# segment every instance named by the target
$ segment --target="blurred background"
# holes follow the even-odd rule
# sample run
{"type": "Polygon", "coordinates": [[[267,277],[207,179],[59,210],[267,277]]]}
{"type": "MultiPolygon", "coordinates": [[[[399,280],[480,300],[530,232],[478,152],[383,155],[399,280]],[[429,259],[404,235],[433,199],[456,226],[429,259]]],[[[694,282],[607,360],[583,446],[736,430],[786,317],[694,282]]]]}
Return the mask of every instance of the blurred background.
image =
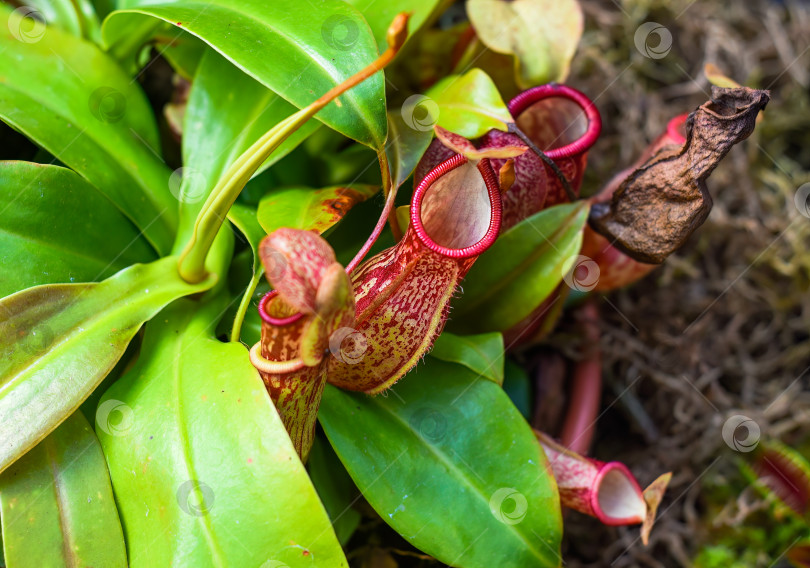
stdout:
{"type": "MultiPolygon", "coordinates": [[[[715,204],[708,220],[686,246],[646,278],[630,288],[609,294],[600,303],[604,376],[603,409],[592,450],[596,458],[624,460],[645,484],[663,470],[675,473],[648,548],[641,546],[634,528],[610,529],[583,515],[566,516],[563,555],[567,566],[790,566],[787,549],[802,543],[801,529],[789,531],[744,474],[750,453],[734,451],[723,439],[722,426],[731,415],[745,415],[754,421],[763,442],[778,438],[807,457],[810,444],[810,222],[807,200],[810,178],[810,3],[795,1],[639,1],[581,0],[587,27],[574,61],[570,83],[592,96],[604,119],[604,132],[590,154],[585,190],[593,192],[611,175],[631,163],[647,143],[664,131],[667,120],[708,100],[710,89],[703,66],[712,62],[740,84],[772,91],[770,102],[754,135],[734,149],[707,182],[715,204]],[[648,57],[635,48],[634,35],[640,24],[651,21],[664,26],[672,36],[671,47],[648,57]]],[[[565,331],[564,324],[556,343],[566,350],[565,331]]]]}

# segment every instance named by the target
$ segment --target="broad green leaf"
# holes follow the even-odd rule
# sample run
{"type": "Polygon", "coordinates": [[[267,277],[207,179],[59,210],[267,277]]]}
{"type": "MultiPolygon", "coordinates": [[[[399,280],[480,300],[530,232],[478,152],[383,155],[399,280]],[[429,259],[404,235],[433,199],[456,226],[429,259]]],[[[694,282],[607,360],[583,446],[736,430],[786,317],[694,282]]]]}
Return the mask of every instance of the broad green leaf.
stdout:
{"type": "Polygon", "coordinates": [[[0,263],[4,268],[0,274],[0,297],[40,284],[96,281],[108,277],[133,263],[153,260],[156,254],[127,218],[96,189],[75,173],[68,169],[25,162],[0,162],[0,263]]]}
{"type": "Polygon", "coordinates": [[[23,18],[14,20],[10,27],[11,34],[30,39],[34,38],[38,32],[44,30],[28,18],[36,18],[44,22],[48,26],[57,27],[75,36],[80,37],[96,42],[100,42],[100,24],[94,8],[91,2],[87,0],[27,0],[17,12],[23,18]]]}
{"type": "Polygon", "coordinates": [[[454,303],[454,322],[468,331],[505,331],[525,318],[551,294],[572,266],[581,247],[583,232],[590,208],[584,202],[559,205],[546,209],[522,221],[500,236],[492,247],[482,254],[464,280],[464,294],[454,303]]]}
{"type": "MultiPolygon", "coordinates": [[[[295,113],[297,109],[235,66],[213,50],[208,50],[200,62],[189,96],[183,127],[183,167],[180,178],[181,226],[178,242],[184,245],[190,236],[197,214],[216,183],[237,158],[273,126],[295,113]]],[[[266,161],[263,168],[273,164],[293,149],[318,127],[318,122],[310,121],[284,142],[266,161]]]]}
{"type": "MultiPolygon", "coordinates": [[[[377,56],[376,43],[370,29],[360,13],[351,6],[339,0],[317,0],[313,2],[299,2],[295,0],[194,0],[155,2],[151,0],[131,0],[120,4],[123,9],[113,13],[104,23],[102,31],[106,43],[127,35],[127,29],[138,14],[156,17],[199,37],[245,72],[297,107],[303,108],[335,86],[370,64],[377,56]]],[[[343,134],[375,149],[382,147],[386,137],[385,98],[383,75],[378,74],[345,94],[318,114],[318,119],[343,134]]]]}
{"type": "Polygon", "coordinates": [[[320,437],[316,437],[308,458],[307,467],[311,480],[330,518],[337,537],[340,543],[345,546],[360,523],[361,517],[360,513],[351,507],[359,498],[359,492],[328,442],[320,437]]]}
{"type": "Polygon", "coordinates": [[[258,220],[264,230],[268,234],[279,228],[284,227],[316,231],[322,233],[335,224],[357,203],[372,197],[379,189],[379,187],[358,184],[347,187],[331,187],[322,189],[298,188],[283,188],[269,192],[259,203],[258,212],[258,220]]]}
{"type": "Polygon", "coordinates": [[[414,170],[419,161],[431,142],[433,135],[432,128],[415,128],[406,124],[401,112],[397,111],[388,112],[389,136],[385,149],[389,162],[392,180],[398,186],[405,182],[414,170]]]}
{"type": "Polygon", "coordinates": [[[96,13],[99,19],[103,21],[106,16],[115,9],[116,0],[92,0],[93,5],[96,13]]]}
{"type": "Polygon", "coordinates": [[[370,397],[364,394],[345,392],[327,385],[320,410],[320,421],[333,447],[365,498],[388,524],[417,548],[449,565],[465,568],[515,568],[560,566],[561,523],[559,497],[545,457],[530,429],[498,384],[482,379],[463,366],[430,359],[394,387],[395,395],[370,397]]]}
{"type": "Polygon", "coordinates": [[[178,277],[176,257],[166,257],[150,264],[136,264],[99,283],[42,285],[19,292],[0,301],[0,378],[0,472],[42,439],[78,408],[116,363],[141,325],[174,299],[212,287],[214,276],[196,285],[189,285],[178,277]]]}
{"type": "Polygon", "coordinates": [[[504,349],[503,336],[498,332],[464,336],[443,332],[436,341],[430,355],[438,359],[463,365],[478,375],[492,381],[501,386],[504,380],[504,349]]]}
{"type": "Polygon", "coordinates": [[[519,365],[510,358],[505,358],[503,388],[515,406],[526,419],[530,419],[532,408],[532,401],[530,381],[527,372],[519,365]]]}
{"type": "MultiPolygon", "coordinates": [[[[378,3],[374,0],[344,0],[359,10],[366,20],[372,31],[380,52],[384,51],[387,46],[386,38],[388,28],[395,17],[402,12],[409,12],[411,16],[408,23],[409,31],[409,36],[413,36],[424,24],[439,3],[439,0],[389,0],[383,3],[378,3]]],[[[342,25],[346,28],[341,30],[341,24],[336,25],[336,33],[342,33],[342,37],[348,40],[355,33],[348,23],[342,25]]]]}
{"type": "MultiPolygon", "coordinates": [[[[126,23],[126,27],[121,29],[121,33],[112,38],[102,33],[102,44],[110,57],[116,60],[121,68],[128,74],[137,78],[150,60],[153,39],[156,43],[162,37],[167,35],[171,36],[171,31],[175,28],[164,21],[152,18],[138,18],[126,23]]],[[[173,36],[179,39],[185,32],[179,31],[173,36]]]]}
{"type": "MultiPolygon", "coordinates": [[[[438,126],[467,138],[473,139],[482,136],[491,129],[506,131],[508,126],[513,120],[494,83],[484,71],[474,68],[465,74],[448,76],[437,83],[426,92],[426,96],[438,105],[438,126]]],[[[407,115],[408,109],[403,105],[402,113],[407,115]]]]}
{"type": "Polygon", "coordinates": [[[224,298],[205,304],[188,300],[177,301],[147,325],[139,362],[106,393],[99,405],[97,429],[108,463],[128,545],[130,565],[134,568],[164,566],[271,566],[340,568],[348,566],[325,512],[259,376],[242,344],[219,342],[212,334],[225,303],[224,298]],[[123,427],[104,428],[101,418],[104,408],[116,409],[130,417],[123,427]]]}
{"type": "Polygon", "coordinates": [[[158,34],[155,38],[155,44],[159,50],[160,54],[168,60],[175,72],[188,81],[193,81],[198,67],[203,57],[210,49],[203,41],[189,33],[178,31],[176,27],[169,26],[165,34],[158,34]]]}
{"type": "Polygon", "coordinates": [[[516,81],[522,89],[550,82],[563,82],[568,75],[570,64],[583,31],[583,15],[578,0],[466,0],[467,15],[478,36],[485,45],[497,53],[514,55],[516,81]]]}
{"type": "MultiPolygon", "coordinates": [[[[170,171],[162,161],[156,123],[149,103],[138,85],[125,75],[115,62],[93,45],[49,26],[35,42],[19,41],[10,34],[0,34],[0,51],[4,60],[0,79],[0,118],[47,150],[94,185],[133,221],[160,253],[168,253],[174,236],[177,214],[177,203],[169,189],[170,171]]],[[[0,19],[8,19],[8,7],[0,4],[0,19]]]]}
{"type": "Polygon", "coordinates": [[[76,412],[0,476],[0,505],[2,509],[2,529],[7,562],[14,568],[39,568],[53,566],[91,566],[114,568],[127,566],[126,548],[104,456],[93,429],[81,413],[76,412]]]}

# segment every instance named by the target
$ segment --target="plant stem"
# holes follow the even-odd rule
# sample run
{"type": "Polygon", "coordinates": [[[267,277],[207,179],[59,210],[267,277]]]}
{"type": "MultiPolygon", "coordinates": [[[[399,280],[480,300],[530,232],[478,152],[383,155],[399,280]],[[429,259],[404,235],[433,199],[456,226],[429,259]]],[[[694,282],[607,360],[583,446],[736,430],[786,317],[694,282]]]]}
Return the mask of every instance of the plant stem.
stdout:
{"type": "MultiPolygon", "coordinates": [[[[386,194],[386,202],[375,227],[363,246],[347,266],[346,271],[349,275],[360,264],[381,233],[394,211],[394,205],[398,188],[397,184],[393,183],[388,167],[387,157],[383,149],[378,152],[378,159],[380,163],[383,179],[383,187],[386,194]]],[[[393,221],[396,222],[395,216],[393,221]]]]}
{"type": "Polygon", "coordinates": [[[212,191],[202,208],[197,218],[192,236],[180,257],[178,268],[181,278],[193,284],[206,278],[205,260],[217,231],[224,221],[229,210],[246,183],[269,155],[294,132],[334,99],[383,69],[394,57],[406,39],[409,14],[403,13],[395,17],[388,31],[389,46],[384,53],[368,66],[342,83],[331,89],[310,105],[302,109],[276,125],[266,133],[247,150],[231,165],[212,191]]]}
{"type": "Polygon", "coordinates": [[[585,339],[592,350],[585,359],[576,363],[573,372],[571,392],[571,398],[560,436],[562,445],[577,453],[587,454],[595,433],[595,426],[601,398],[602,378],[599,320],[599,314],[595,301],[591,300],[580,309],[581,322],[585,339]]]}
{"type": "Polygon", "coordinates": [[[241,330],[247,310],[258,285],[264,273],[264,268],[260,267],[253,276],[244,293],[241,300],[235,316],[230,335],[230,342],[238,342],[241,334],[241,330]]]}

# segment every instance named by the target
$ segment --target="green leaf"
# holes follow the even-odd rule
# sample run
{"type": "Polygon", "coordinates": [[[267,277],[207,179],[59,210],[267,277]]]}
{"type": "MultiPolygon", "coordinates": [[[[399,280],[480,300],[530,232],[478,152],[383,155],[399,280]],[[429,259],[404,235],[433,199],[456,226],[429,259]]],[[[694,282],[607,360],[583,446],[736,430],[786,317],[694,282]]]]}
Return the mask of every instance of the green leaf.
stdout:
{"type": "Polygon", "coordinates": [[[520,412],[527,420],[530,419],[532,408],[532,401],[530,381],[527,373],[522,366],[519,365],[510,358],[505,358],[503,389],[520,412]]]}
{"type": "MultiPolygon", "coordinates": [[[[149,103],[137,83],[124,74],[115,62],[93,45],[49,26],[37,40],[29,43],[15,39],[11,34],[0,34],[0,49],[4,62],[0,85],[0,118],[33,140],[85,178],[102,192],[143,231],[146,237],[161,254],[168,253],[174,236],[177,214],[177,203],[169,190],[169,170],[162,161],[156,124],[149,103]]],[[[0,19],[6,20],[8,7],[0,4],[0,19]]]]}
{"type": "MultiPolygon", "coordinates": [[[[377,56],[377,48],[370,29],[363,18],[353,7],[339,0],[319,0],[313,3],[293,0],[276,0],[269,3],[262,0],[179,0],[156,3],[152,0],[122,2],[127,9],[114,12],[104,23],[102,32],[106,43],[127,35],[127,29],[138,13],[159,18],[199,37],[245,72],[297,107],[303,108],[335,86],[370,64],[377,56]]],[[[318,114],[318,119],[343,134],[375,149],[382,148],[386,135],[384,80],[382,74],[378,74],[348,92],[318,114]]]]}
{"type": "MultiPolygon", "coordinates": [[[[239,203],[234,203],[229,211],[228,218],[238,229],[249,243],[252,251],[252,269],[250,281],[244,291],[239,305],[234,315],[233,325],[230,332],[232,341],[238,341],[243,338],[242,329],[249,310],[258,307],[253,301],[256,295],[256,289],[261,281],[264,271],[258,252],[259,243],[264,238],[265,234],[257,219],[257,214],[255,209],[239,203]]],[[[255,334],[248,333],[244,339],[248,340],[255,338],[255,334]]],[[[257,340],[247,344],[252,345],[260,339],[256,339],[257,340]]]]}
{"type": "Polygon", "coordinates": [[[169,62],[177,74],[189,81],[193,81],[200,63],[204,55],[211,50],[203,41],[189,33],[179,31],[174,27],[168,26],[165,34],[158,33],[155,38],[155,44],[160,47],[159,51],[169,62]]]}
{"type": "Polygon", "coordinates": [[[12,35],[19,36],[25,41],[36,38],[39,33],[44,33],[44,29],[32,19],[44,21],[47,26],[57,27],[75,36],[87,39],[96,42],[100,41],[100,24],[92,3],[87,0],[26,0],[25,4],[16,11],[22,18],[15,18],[10,28],[12,35]]]}
{"type": "Polygon", "coordinates": [[[364,201],[377,193],[380,187],[356,184],[348,187],[337,186],[322,189],[298,188],[283,188],[269,192],[260,201],[258,209],[258,220],[264,230],[268,234],[279,228],[284,227],[315,231],[322,233],[337,223],[356,203],[364,201]]]}
{"type": "MultiPolygon", "coordinates": [[[[482,136],[491,129],[506,131],[509,125],[513,120],[494,83],[484,71],[476,68],[461,76],[457,75],[448,76],[437,83],[426,92],[426,96],[434,101],[438,106],[438,125],[461,136],[472,139],[482,136]]],[[[405,105],[402,112],[407,113],[405,105]]]]}
{"type": "Polygon", "coordinates": [[[359,525],[361,518],[360,512],[352,508],[353,503],[359,499],[359,492],[328,442],[317,436],[308,457],[307,466],[311,480],[330,518],[337,537],[340,543],[345,546],[359,525]]]}
{"type": "Polygon", "coordinates": [[[177,273],[177,257],[166,257],[150,264],[136,264],[99,283],[46,285],[27,289],[0,300],[0,351],[4,354],[0,361],[0,472],[42,439],[72,413],[112,369],[141,325],[174,299],[212,287],[214,277],[195,285],[186,284],[177,273]]]}
{"type": "Polygon", "coordinates": [[[2,529],[7,563],[16,568],[38,568],[50,566],[93,566],[112,568],[127,566],[126,548],[103,453],[92,429],[82,414],[77,411],[28,453],[0,476],[0,505],[2,509],[2,529]]]}
{"type": "MultiPolygon", "coordinates": [[[[181,220],[178,243],[185,243],[191,235],[198,212],[217,182],[240,155],[275,125],[296,112],[296,108],[240,70],[212,49],[208,50],[200,62],[189,96],[183,127],[183,168],[180,182],[181,220]]],[[[261,168],[267,168],[287,154],[319,127],[311,120],[284,142],[268,159],[261,168]]]]}
{"type": "Polygon", "coordinates": [[[443,332],[436,341],[430,355],[438,359],[463,365],[478,375],[492,381],[501,386],[504,380],[504,348],[503,337],[499,332],[465,336],[456,335],[449,332],[443,332]]]}
{"type": "Polygon", "coordinates": [[[96,189],[71,170],[60,167],[10,161],[0,163],[0,262],[6,268],[0,274],[0,298],[38,284],[94,281],[108,277],[133,263],[154,260],[154,251],[125,216],[118,210],[96,189]]]}
{"type": "Polygon", "coordinates": [[[392,111],[388,113],[389,136],[385,149],[389,162],[393,182],[398,186],[405,182],[414,170],[419,161],[431,142],[433,135],[432,128],[414,128],[405,123],[401,112],[392,111]]]}
{"type": "Polygon", "coordinates": [[[577,0],[467,0],[466,7],[470,21],[478,36],[485,45],[497,53],[515,55],[515,74],[518,85],[523,89],[550,82],[563,82],[568,75],[570,64],[583,31],[583,13],[577,0]]]}
{"type": "MultiPolygon", "coordinates": [[[[439,0],[389,0],[383,3],[378,3],[374,0],[344,0],[352,5],[361,12],[371,29],[380,52],[384,51],[387,46],[386,38],[388,28],[395,17],[402,12],[407,12],[411,14],[408,25],[409,29],[409,37],[414,35],[423,25],[439,3],[439,0]]],[[[347,25],[345,30],[336,30],[342,32],[344,37],[348,39],[352,30],[347,25]]]]}
{"type": "Polygon", "coordinates": [[[228,214],[228,218],[239,230],[248,242],[253,252],[253,272],[256,273],[260,271],[261,267],[261,262],[258,253],[258,247],[260,242],[266,234],[259,223],[256,210],[248,206],[236,202],[231,208],[228,214]]]}
{"type": "Polygon", "coordinates": [[[560,506],[555,484],[545,457],[528,426],[498,384],[480,379],[466,367],[428,358],[428,364],[410,374],[394,387],[396,395],[370,397],[364,394],[345,392],[326,385],[319,419],[333,447],[365,498],[387,523],[414,546],[445,563],[462,568],[514,568],[558,566],[561,531],[560,506]]]}
{"type": "Polygon", "coordinates": [[[255,368],[250,363],[247,350],[240,344],[219,342],[212,334],[225,303],[223,298],[205,305],[188,300],[178,301],[147,325],[139,362],[106,393],[99,406],[99,418],[106,407],[124,413],[132,418],[104,431],[102,419],[98,419],[99,435],[108,463],[127,539],[131,566],[274,566],[339,568],[348,566],[324,510],[255,368]]]}
{"type": "Polygon", "coordinates": [[[583,232],[590,208],[586,202],[558,205],[544,210],[522,221],[500,236],[492,247],[482,254],[464,280],[464,293],[454,305],[454,323],[470,331],[505,331],[531,314],[554,290],[572,266],[581,247],[583,232]]]}

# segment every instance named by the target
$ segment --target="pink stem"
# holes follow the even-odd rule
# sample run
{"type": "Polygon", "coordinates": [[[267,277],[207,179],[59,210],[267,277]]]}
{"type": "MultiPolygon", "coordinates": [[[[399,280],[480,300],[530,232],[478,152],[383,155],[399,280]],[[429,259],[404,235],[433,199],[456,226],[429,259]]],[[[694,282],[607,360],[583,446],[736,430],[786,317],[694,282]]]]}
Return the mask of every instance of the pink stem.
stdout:
{"type": "Polygon", "coordinates": [[[363,246],[347,266],[345,271],[349,274],[361,263],[378,238],[389,219],[390,214],[393,210],[397,191],[393,188],[389,192],[382,212],[373,231],[366,241],[363,246]]]}
{"type": "Polygon", "coordinates": [[[584,360],[577,363],[574,368],[571,399],[563,425],[560,438],[562,445],[579,454],[587,454],[594,436],[596,418],[600,404],[602,381],[601,354],[599,347],[600,336],[599,329],[599,314],[595,301],[589,301],[580,310],[584,332],[587,342],[593,349],[592,354],[584,360]]]}

